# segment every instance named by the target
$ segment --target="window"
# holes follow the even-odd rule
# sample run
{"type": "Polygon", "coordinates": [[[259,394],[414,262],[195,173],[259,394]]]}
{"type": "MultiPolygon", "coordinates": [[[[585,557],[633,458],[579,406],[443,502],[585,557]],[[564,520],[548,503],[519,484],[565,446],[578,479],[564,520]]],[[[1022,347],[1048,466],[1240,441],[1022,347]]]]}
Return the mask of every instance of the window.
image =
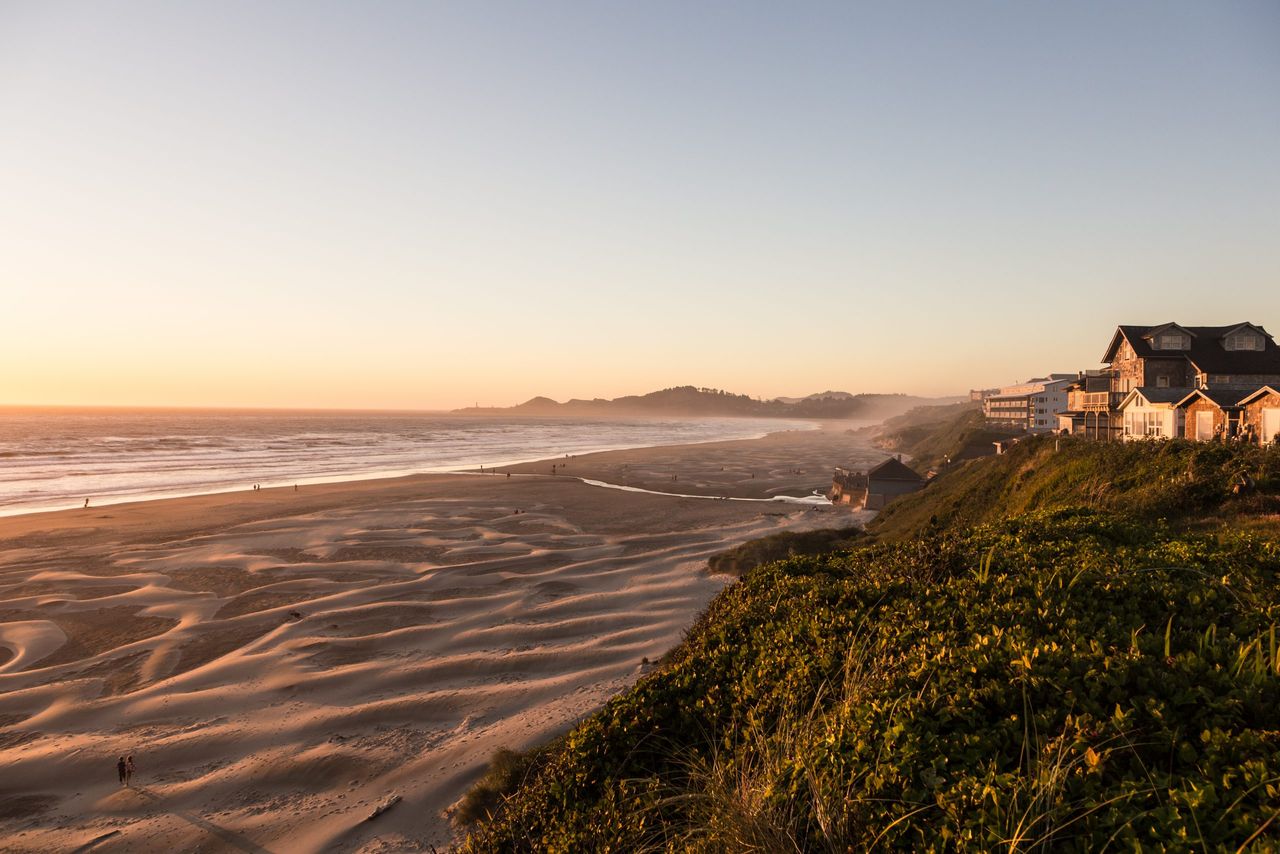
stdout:
{"type": "Polygon", "coordinates": [[[1169,388],[1169,376],[1158,376],[1156,379],[1156,384],[1157,388],[1169,388]]]}
{"type": "Polygon", "coordinates": [[[1228,336],[1225,340],[1224,344],[1226,350],[1240,350],[1259,351],[1264,349],[1264,340],[1261,335],[1250,332],[1241,332],[1236,334],[1228,336]]]}
{"type": "Polygon", "coordinates": [[[1147,412],[1145,415],[1145,435],[1149,437],[1156,438],[1164,436],[1164,415],[1160,412],[1147,412]]]}

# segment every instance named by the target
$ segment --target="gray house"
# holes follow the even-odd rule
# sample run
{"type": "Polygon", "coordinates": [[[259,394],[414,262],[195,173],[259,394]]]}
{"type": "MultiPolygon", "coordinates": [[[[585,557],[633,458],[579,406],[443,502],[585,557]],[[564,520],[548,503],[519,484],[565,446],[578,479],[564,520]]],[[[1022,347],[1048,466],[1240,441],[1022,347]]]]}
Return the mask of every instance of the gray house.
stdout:
{"type": "Polygon", "coordinates": [[[830,498],[834,503],[854,505],[868,510],[879,510],[895,497],[917,491],[925,485],[926,479],[896,458],[890,458],[865,473],[836,469],[830,498]]]}

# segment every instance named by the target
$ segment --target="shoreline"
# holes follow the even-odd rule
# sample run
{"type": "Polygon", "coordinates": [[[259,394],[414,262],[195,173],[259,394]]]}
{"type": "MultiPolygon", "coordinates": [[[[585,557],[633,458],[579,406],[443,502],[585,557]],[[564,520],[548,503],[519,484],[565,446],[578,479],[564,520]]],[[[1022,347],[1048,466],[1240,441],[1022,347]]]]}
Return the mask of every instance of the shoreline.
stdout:
{"type": "MultiPolygon", "coordinates": [[[[353,472],[299,478],[282,481],[256,481],[264,489],[285,489],[294,486],[311,486],[397,479],[425,475],[468,473],[480,466],[504,469],[555,461],[559,457],[531,457],[491,463],[477,461],[433,467],[353,472]]],[[[20,516],[119,506],[126,504],[239,493],[253,490],[250,485],[240,484],[223,488],[184,490],[105,496],[97,500],[91,494],[88,509],[76,503],[10,509],[0,505],[0,519],[20,516]]],[[[639,451],[655,448],[676,448],[728,442],[747,442],[760,440],[772,435],[825,429],[825,423],[841,423],[810,419],[800,422],[809,426],[771,430],[745,437],[705,439],[701,441],[670,444],[625,445],[578,451],[573,457],[625,451],[639,451]]]]}
{"type": "Polygon", "coordinates": [[[0,518],[0,759],[12,772],[0,784],[0,829],[13,851],[71,850],[118,830],[101,850],[157,850],[225,843],[297,851],[413,850],[456,841],[447,813],[502,747],[524,751],[565,731],[646,673],[730,579],[706,572],[708,557],[763,535],[853,524],[863,517],[842,508],[774,502],[767,497],[852,454],[885,455],[836,427],[737,440],[608,452],[569,458],[566,476],[435,474],[214,494],[0,518]],[[596,487],[581,478],[623,466],[633,481],[665,488],[670,470],[678,468],[680,488],[700,491],[751,487],[762,499],[720,501],[596,487]],[[118,788],[109,765],[124,752],[138,757],[138,789],[118,788]],[[373,824],[363,819],[392,794],[404,801],[373,824]]]}

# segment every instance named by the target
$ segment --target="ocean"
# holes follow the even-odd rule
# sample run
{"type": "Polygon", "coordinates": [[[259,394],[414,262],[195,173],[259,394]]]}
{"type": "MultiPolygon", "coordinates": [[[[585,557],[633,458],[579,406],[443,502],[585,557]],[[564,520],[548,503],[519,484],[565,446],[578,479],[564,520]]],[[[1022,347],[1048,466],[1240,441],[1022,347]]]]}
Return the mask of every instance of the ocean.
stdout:
{"type": "Polygon", "coordinates": [[[347,412],[0,410],[0,516],[82,506],[87,497],[93,505],[244,489],[257,482],[266,487],[471,469],[595,451],[758,437],[779,430],[810,428],[809,423],[774,419],[706,418],[612,418],[608,419],[522,418],[436,414],[347,412]]]}

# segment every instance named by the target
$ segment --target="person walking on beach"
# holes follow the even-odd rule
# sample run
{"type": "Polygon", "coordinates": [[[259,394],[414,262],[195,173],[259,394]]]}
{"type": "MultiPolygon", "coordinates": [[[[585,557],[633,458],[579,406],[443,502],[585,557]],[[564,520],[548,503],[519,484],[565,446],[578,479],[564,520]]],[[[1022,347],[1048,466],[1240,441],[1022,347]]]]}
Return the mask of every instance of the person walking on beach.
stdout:
{"type": "Polygon", "coordinates": [[[133,756],[129,755],[126,759],[125,770],[125,786],[131,786],[131,779],[136,769],[135,766],[133,756]]]}
{"type": "Polygon", "coordinates": [[[89,500],[90,499],[86,498],[84,504],[84,508],[88,509],[89,505],[89,500]]]}
{"type": "Polygon", "coordinates": [[[128,777],[127,772],[128,768],[126,760],[124,756],[120,756],[117,763],[117,769],[121,787],[127,785],[127,781],[128,777]]]}

